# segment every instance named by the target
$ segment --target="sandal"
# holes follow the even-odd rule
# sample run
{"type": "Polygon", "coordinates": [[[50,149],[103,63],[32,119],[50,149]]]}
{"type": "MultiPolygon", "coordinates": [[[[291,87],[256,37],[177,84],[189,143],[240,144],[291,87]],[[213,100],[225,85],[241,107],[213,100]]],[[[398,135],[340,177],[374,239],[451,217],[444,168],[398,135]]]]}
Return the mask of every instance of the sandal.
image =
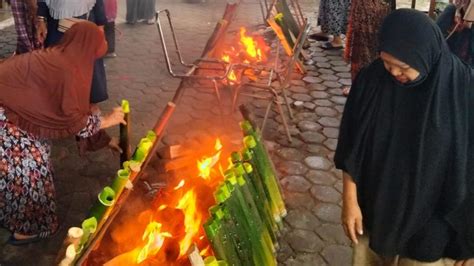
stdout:
{"type": "Polygon", "coordinates": [[[339,50],[343,48],[343,47],[342,43],[340,46],[335,46],[330,42],[325,42],[320,45],[321,48],[327,50],[339,50]]]}
{"type": "Polygon", "coordinates": [[[325,42],[329,41],[329,36],[328,36],[325,34],[321,32],[317,33],[311,34],[307,37],[310,39],[318,41],[325,41],[325,42]]]}
{"type": "Polygon", "coordinates": [[[18,239],[12,234],[6,242],[8,244],[16,246],[26,245],[28,244],[37,242],[41,240],[46,239],[52,236],[53,235],[49,232],[40,232],[39,234],[34,237],[23,239],[18,239]]]}

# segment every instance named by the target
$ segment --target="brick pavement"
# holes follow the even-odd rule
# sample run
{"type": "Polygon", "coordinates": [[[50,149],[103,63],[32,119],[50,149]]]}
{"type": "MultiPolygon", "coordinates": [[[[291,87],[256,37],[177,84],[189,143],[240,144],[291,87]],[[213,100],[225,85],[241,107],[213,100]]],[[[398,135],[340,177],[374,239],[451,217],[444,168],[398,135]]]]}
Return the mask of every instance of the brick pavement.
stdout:
{"type": "MultiPolygon", "coordinates": [[[[302,101],[304,106],[295,110],[296,119],[291,124],[291,131],[295,141],[289,145],[284,135],[276,113],[272,112],[265,136],[270,145],[274,161],[279,171],[289,212],[285,220],[286,227],[281,239],[281,249],[278,256],[280,265],[350,265],[351,249],[339,223],[342,184],[340,171],[335,170],[332,162],[341,114],[345,100],[341,95],[341,86],[350,84],[349,68],[342,60],[340,51],[324,51],[317,47],[317,43],[313,43],[309,49],[315,65],[308,65],[309,72],[305,77],[295,73],[289,90],[292,101],[302,101]]],[[[106,60],[109,86],[110,100],[100,106],[107,112],[124,97],[131,102],[133,114],[133,144],[152,127],[164,106],[172,97],[180,81],[171,78],[166,71],[156,28],[145,24],[128,25],[120,23],[118,27],[122,33],[117,42],[117,58],[106,60]]],[[[50,240],[20,248],[4,245],[8,233],[4,230],[0,231],[0,265],[51,265],[68,227],[79,224],[102,186],[109,183],[117,168],[118,157],[107,151],[94,152],[81,159],[78,155],[73,140],[63,140],[54,142],[53,161],[56,171],[55,182],[57,191],[58,213],[63,229],[50,240]]],[[[228,135],[236,137],[237,125],[241,114],[228,112],[220,118],[215,96],[206,88],[193,86],[188,88],[173,118],[163,142],[167,144],[178,143],[184,139],[200,135],[228,135]]],[[[173,15],[185,57],[191,59],[199,55],[223,10],[224,1],[216,0],[201,4],[188,4],[172,0],[158,2],[158,9],[169,8],[173,15]]],[[[255,1],[247,0],[242,4],[235,25],[253,25],[261,22],[260,11],[255,1]]],[[[8,55],[15,45],[14,31],[10,28],[0,32],[0,57],[8,55]]],[[[257,117],[263,118],[264,102],[243,97],[240,101],[250,103],[257,117]]],[[[313,17],[317,6],[317,0],[301,1],[308,16],[313,17]]],[[[116,129],[109,132],[114,135],[118,133],[116,129]]],[[[227,100],[226,92],[222,92],[227,100]]]]}

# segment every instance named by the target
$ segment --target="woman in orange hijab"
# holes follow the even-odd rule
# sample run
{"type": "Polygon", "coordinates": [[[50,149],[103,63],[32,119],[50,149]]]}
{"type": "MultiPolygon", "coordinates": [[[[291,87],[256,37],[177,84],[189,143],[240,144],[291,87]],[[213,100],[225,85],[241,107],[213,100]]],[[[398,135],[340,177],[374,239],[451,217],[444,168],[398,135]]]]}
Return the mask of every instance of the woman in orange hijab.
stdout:
{"type": "Polygon", "coordinates": [[[91,137],[101,129],[125,122],[120,108],[116,108],[112,113],[105,117],[91,113],[89,101],[91,80],[94,61],[105,54],[107,47],[103,32],[92,22],[82,22],[76,24],[67,31],[59,45],[43,50],[38,50],[8,59],[0,64],[0,224],[13,233],[7,243],[20,245],[46,238],[57,231],[58,223],[55,211],[55,195],[50,158],[50,145],[48,140],[73,136],[84,138],[91,137]]]}

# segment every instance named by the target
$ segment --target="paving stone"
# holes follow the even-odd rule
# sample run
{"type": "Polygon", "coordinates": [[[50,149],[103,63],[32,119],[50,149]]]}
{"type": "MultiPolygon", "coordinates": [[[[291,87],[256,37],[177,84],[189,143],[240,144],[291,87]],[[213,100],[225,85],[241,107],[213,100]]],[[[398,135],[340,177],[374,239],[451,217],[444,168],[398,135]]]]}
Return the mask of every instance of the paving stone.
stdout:
{"type": "Polygon", "coordinates": [[[279,247],[277,255],[277,258],[278,262],[282,263],[292,256],[294,256],[295,253],[286,241],[285,239],[279,239],[279,247]]]}
{"type": "Polygon", "coordinates": [[[332,65],[329,63],[323,62],[320,62],[316,63],[316,66],[319,68],[331,68],[332,65]]]}
{"type": "Polygon", "coordinates": [[[313,232],[305,230],[296,229],[287,237],[289,245],[297,252],[304,252],[315,253],[319,252],[324,248],[324,244],[318,236],[313,232]]]}
{"type": "Polygon", "coordinates": [[[304,151],[302,151],[299,149],[283,147],[276,151],[276,154],[282,158],[282,159],[287,160],[294,161],[298,161],[302,160],[305,156],[304,155],[304,151]]]}
{"type": "Polygon", "coordinates": [[[308,109],[309,110],[313,110],[317,107],[316,106],[314,103],[310,102],[305,102],[304,104],[304,108],[308,109]]]}
{"type": "Polygon", "coordinates": [[[310,193],[301,193],[285,191],[284,189],[285,201],[287,209],[294,209],[305,208],[310,210],[315,207],[315,200],[311,197],[310,193]]]}
{"type": "Polygon", "coordinates": [[[306,76],[319,77],[320,73],[316,68],[313,70],[308,70],[306,67],[306,76]]]}
{"type": "Polygon", "coordinates": [[[288,266],[327,266],[328,264],[322,259],[321,255],[317,254],[298,253],[295,257],[290,258],[285,261],[285,265],[288,266]]]}
{"type": "Polygon", "coordinates": [[[333,67],[332,68],[332,69],[338,72],[346,72],[346,73],[350,72],[350,67],[348,66],[335,66],[333,67]]]}
{"type": "Polygon", "coordinates": [[[320,227],[321,223],[309,210],[301,209],[293,209],[295,210],[290,210],[287,215],[284,219],[293,229],[301,229],[310,231],[314,231],[320,227]]]}
{"type": "Polygon", "coordinates": [[[316,144],[323,143],[326,138],[321,134],[317,132],[311,131],[306,131],[300,134],[302,139],[305,143],[316,144]]]}
{"type": "Polygon", "coordinates": [[[301,162],[289,161],[282,161],[277,165],[277,169],[282,173],[285,175],[302,175],[306,173],[308,169],[301,162]]]}
{"type": "Polygon", "coordinates": [[[312,60],[316,62],[326,62],[330,60],[323,56],[312,56],[312,60]]]}
{"type": "Polygon", "coordinates": [[[335,151],[337,147],[337,139],[334,139],[331,138],[327,139],[324,143],[324,145],[330,149],[330,150],[335,151]]]}
{"type": "Polygon", "coordinates": [[[326,137],[330,138],[337,139],[339,135],[339,129],[335,128],[325,128],[323,129],[323,133],[326,137]]]}
{"type": "Polygon", "coordinates": [[[318,203],[312,210],[312,211],[316,216],[317,217],[323,221],[325,221],[331,223],[340,224],[341,220],[341,214],[342,210],[341,207],[335,204],[327,203],[318,203]]]}
{"type": "Polygon", "coordinates": [[[341,84],[337,82],[333,81],[327,81],[323,82],[323,84],[324,85],[329,88],[340,88],[341,86],[341,84]]]}
{"type": "Polygon", "coordinates": [[[315,122],[311,121],[302,121],[298,123],[298,128],[302,131],[317,131],[321,129],[322,127],[321,125],[315,122]]]}
{"type": "Polygon", "coordinates": [[[303,176],[299,176],[291,175],[293,176],[288,176],[284,177],[281,181],[281,183],[284,189],[291,192],[304,192],[308,191],[311,187],[311,183],[306,180],[303,176]]]}
{"type": "Polygon", "coordinates": [[[314,154],[322,156],[327,156],[331,151],[326,147],[322,145],[320,145],[310,144],[306,146],[306,150],[311,153],[314,154]]]}
{"type": "Polygon", "coordinates": [[[314,83],[321,83],[323,80],[321,78],[313,76],[307,76],[303,78],[303,82],[304,80],[305,82],[313,84],[314,83]]]}
{"type": "Polygon", "coordinates": [[[313,99],[310,95],[306,94],[303,94],[295,93],[290,97],[297,101],[304,101],[302,102],[312,101],[313,99]]]}
{"type": "Polygon", "coordinates": [[[335,110],[329,107],[317,107],[315,110],[315,111],[318,116],[325,117],[334,117],[338,115],[338,112],[335,110]]]}
{"type": "Polygon", "coordinates": [[[312,169],[321,170],[328,170],[332,168],[333,164],[327,159],[323,157],[319,156],[309,156],[304,159],[305,164],[312,169]]]}
{"type": "Polygon", "coordinates": [[[338,106],[335,106],[335,108],[338,112],[342,114],[344,110],[344,106],[340,105],[336,105],[338,106]]]}
{"type": "Polygon", "coordinates": [[[328,98],[328,93],[327,93],[323,91],[313,91],[309,94],[314,98],[319,99],[324,99],[328,98]]]}
{"type": "Polygon", "coordinates": [[[303,86],[292,86],[287,89],[290,91],[296,93],[308,93],[308,89],[303,86]]]}
{"type": "Polygon", "coordinates": [[[326,90],[329,91],[327,92],[333,95],[342,96],[343,96],[343,90],[340,88],[332,88],[334,89],[330,89],[326,90]]]}
{"type": "Polygon", "coordinates": [[[327,89],[327,87],[321,84],[310,84],[306,87],[311,91],[315,90],[318,91],[323,91],[327,89]]]}
{"type": "Polygon", "coordinates": [[[334,186],[336,189],[337,190],[341,193],[343,193],[343,182],[341,181],[337,181],[335,185],[334,186]]]}
{"type": "Polygon", "coordinates": [[[332,187],[328,186],[314,185],[311,189],[311,194],[318,200],[322,202],[337,203],[341,200],[341,194],[337,190],[332,187]]]}
{"type": "Polygon", "coordinates": [[[318,77],[322,79],[322,80],[329,81],[337,81],[339,78],[336,76],[332,74],[323,74],[318,77]]]}
{"type": "Polygon", "coordinates": [[[343,229],[341,225],[325,224],[316,229],[316,233],[320,236],[323,241],[333,244],[349,245],[351,241],[349,239],[345,234],[343,229]]]}
{"type": "Polygon", "coordinates": [[[291,143],[289,141],[286,135],[279,135],[276,141],[279,144],[283,146],[298,148],[302,147],[304,144],[304,142],[303,141],[296,138],[293,138],[291,143]]]}
{"type": "Polygon", "coordinates": [[[327,55],[332,56],[330,55],[337,56],[339,57],[337,58],[342,58],[343,53],[343,49],[339,50],[326,50],[324,51],[327,55]]]}
{"type": "Polygon", "coordinates": [[[311,54],[313,56],[324,57],[325,59],[326,55],[320,47],[319,49],[315,51],[311,54]]]}
{"type": "Polygon", "coordinates": [[[339,127],[340,123],[340,120],[336,118],[332,117],[323,117],[318,120],[318,121],[321,125],[329,127],[339,127]]]}
{"type": "Polygon", "coordinates": [[[308,71],[316,71],[317,70],[316,66],[312,65],[309,65],[305,66],[305,69],[308,71]]]}
{"type": "Polygon", "coordinates": [[[330,69],[327,69],[323,68],[318,70],[321,74],[332,74],[330,75],[334,74],[334,71],[330,69]]]}
{"type": "Polygon", "coordinates": [[[346,79],[351,79],[352,77],[351,73],[347,72],[338,72],[336,75],[341,78],[346,79]]]}
{"type": "Polygon", "coordinates": [[[339,82],[340,83],[343,85],[347,86],[351,86],[352,84],[352,80],[350,79],[340,79],[339,82]]]}
{"type": "Polygon", "coordinates": [[[352,263],[352,250],[351,248],[347,246],[337,245],[333,245],[325,247],[321,254],[328,263],[330,265],[351,265],[352,263]]]}
{"type": "Polygon", "coordinates": [[[291,80],[290,84],[297,86],[305,86],[306,83],[304,81],[300,80],[291,80]]]}
{"type": "Polygon", "coordinates": [[[316,62],[310,59],[305,61],[304,60],[304,65],[312,65],[316,62]]]}
{"type": "Polygon", "coordinates": [[[315,100],[314,103],[318,106],[324,106],[326,107],[331,106],[334,104],[330,101],[325,99],[317,99],[319,100],[315,100]]]}
{"type": "Polygon", "coordinates": [[[301,121],[316,121],[318,118],[316,114],[312,112],[302,112],[295,115],[296,120],[301,121]]]}
{"type": "Polygon", "coordinates": [[[347,66],[347,63],[343,61],[330,61],[331,65],[336,66],[347,66]]]}
{"type": "Polygon", "coordinates": [[[347,98],[343,96],[332,96],[330,100],[337,104],[344,105],[346,102],[347,98]]]}
{"type": "MultiPolygon", "coordinates": [[[[334,185],[337,180],[334,176],[334,175],[329,172],[322,170],[311,170],[307,172],[305,176],[307,180],[308,180],[314,184],[319,185],[334,185]]],[[[342,194],[342,191],[338,191],[341,192],[342,194]]]]}

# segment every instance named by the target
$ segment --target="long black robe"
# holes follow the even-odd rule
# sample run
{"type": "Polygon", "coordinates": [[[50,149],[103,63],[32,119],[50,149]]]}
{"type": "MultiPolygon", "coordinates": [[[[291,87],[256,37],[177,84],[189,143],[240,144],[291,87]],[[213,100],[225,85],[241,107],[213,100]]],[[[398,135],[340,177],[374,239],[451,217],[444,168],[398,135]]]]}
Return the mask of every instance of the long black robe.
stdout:
{"type": "Polygon", "coordinates": [[[385,256],[399,255],[423,261],[435,261],[442,257],[450,257],[454,259],[474,258],[474,157],[474,74],[472,70],[451,54],[440,30],[426,15],[418,11],[399,9],[387,17],[380,30],[380,50],[385,52],[408,64],[420,72],[420,79],[409,84],[400,84],[386,71],[380,58],[359,73],[353,85],[344,110],[335,158],[336,167],[348,173],[357,185],[359,203],[363,216],[363,222],[370,237],[370,247],[376,252],[385,256]]]}

